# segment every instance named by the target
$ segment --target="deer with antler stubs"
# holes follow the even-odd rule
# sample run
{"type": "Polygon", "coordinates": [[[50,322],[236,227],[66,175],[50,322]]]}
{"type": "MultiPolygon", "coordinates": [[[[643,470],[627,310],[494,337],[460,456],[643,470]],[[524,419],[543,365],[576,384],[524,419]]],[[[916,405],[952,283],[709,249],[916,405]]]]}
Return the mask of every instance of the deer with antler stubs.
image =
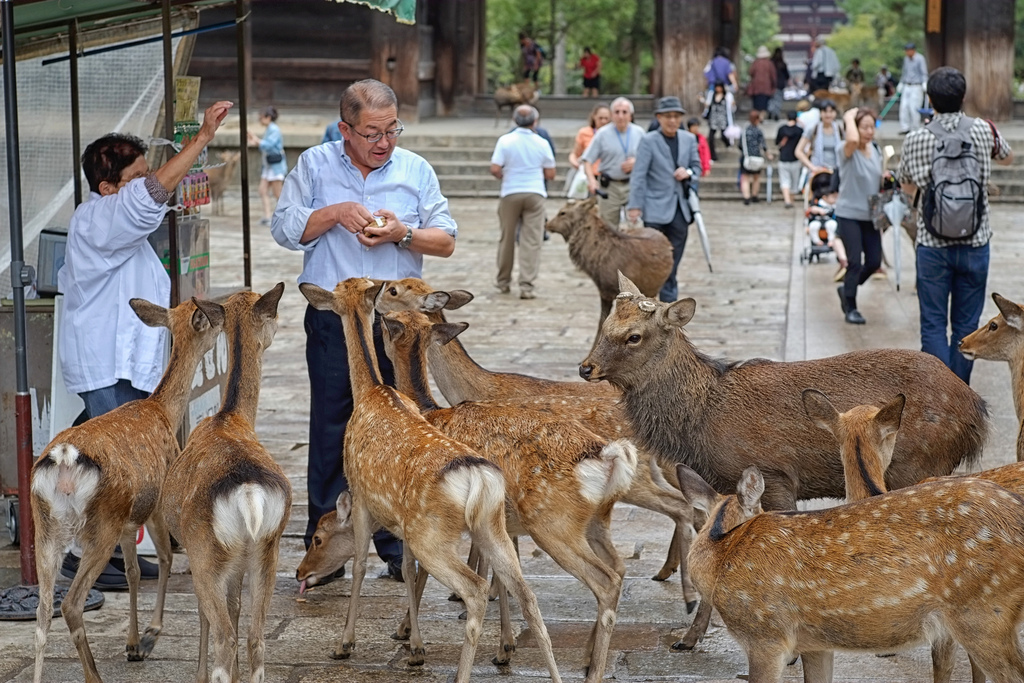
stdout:
{"type": "MultiPolygon", "coordinates": [[[[355,646],[355,625],[371,534],[376,525],[382,525],[404,540],[403,575],[413,577],[417,559],[426,571],[462,597],[467,610],[466,635],[455,678],[458,683],[468,682],[486,608],[488,584],[461,560],[455,551],[464,532],[468,532],[504,585],[513,592],[539,644],[553,681],[560,681],[549,638],[534,595],[525,582],[505,525],[505,480],[500,469],[425,421],[412,400],[382,383],[372,340],[373,304],[381,285],[367,279],[353,278],[339,284],[332,293],[305,282],[299,289],[315,309],[332,310],[341,317],[346,340],[355,406],[344,439],[345,473],[351,487],[351,520],[356,550],[347,622],[333,657],[350,658],[355,646]]],[[[413,646],[409,664],[422,664],[424,652],[417,624],[416,585],[407,580],[413,646]]]]}
{"type": "MultiPolygon", "coordinates": [[[[458,338],[448,336],[445,343],[432,342],[427,345],[427,360],[431,374],[441,392],[451,406],[467,401],[486,401],[533,397],[573,397],[572,415],[597,434],[607,439],[628,438],[631,430],[620,405],[620,392],[605,382],[564,382],[513,373],[492,372],[482,367],[472,359],[458,338]]],[[[633,484],[619,500],[669,516],[676,524],[666,562],[653,579],[666,581],[679,566],[684,599],[688,613],[696,607],[696,592],[686,574],[685,559],[693,524],[692,511],[675,486],[665,482],[675,480],[674,468],[659,468],[646,452],[638,451],[639,462],[633,484]]],[[[377,298],[376,307],[378,312],[418,311],[425,314],[432,323],[445,323],[444,310],[458,309],[471,301],[474,295],[464,290],[436,291],[421,279],[407,278],[386,283],[377,298]]]]}
{"type": "Polygon", "coordinates": [[[993,318],[984,326],[964,338],[960,343],[959,351],[970,360],[980,359],[1003,361],[1009,363],[1011,374],[1011,383],[1016,416],[1019,425],[1016,443],[1016,461],[1024,461],[1024,307],[996,293],[992,293],[992,297],[1001,313],[993,318]]]}
{"type": "Polygon", "coordinates": [[[690,548],[690,569],[699,590],[715,605],[731,633],[746,649],[751,683],[778,683],[790,654],[843,650],[891,652],[926,643],[961,644],[992,681],[1024,681],[1024,664],[1015,632],[1024,615],[1024,499],[990,482],[968,477],[926,483],[842,506],[809,512],[763,513],[761,503],[765,482],[756,466],[744,470],[734,495],[722,496],[685,465],[678,466],[683,493],[709,513],[709,520],[690,548]]]}
{"type": "MultiPolygon", "coordinates": [[[[207,680],[208,639],[212,631],[214,647],[213,681],[238,681],[237,661],[238,627],[243,577],[248,573],[251,598],[250,623],[247,641],[250,681],[262,683],[265,673],[264,625],[275,583],[279,545],[291,508],[291,487],[282,469],[256,438],[255,425],[260,389],[263,353],[271,344],[277,328],[277,308],[285,286],[281,283],[265,294],[245,291],[232,295],[223,305],[229,357],[229,372],[223,404],[217,414],[201,422],[192,433],[183,452],[169,467],[161,495],[160,508],[171,533],[182,542],[188,555],[200,616],[199,681],[207,680]]],[[[217,304],[196,302],[204,310],[217,304]]]]}
{"type": "MultiPolygon", "coordinates": [[[[631,485],[636,467],[636,452],[628,441],[607,442],[586,428],[587,421],[582,415],[593,407],[573,405],[574,397],[536,397],[483,402],[465,402],[450,408],[440,408],[431,394],[426,373],[426,347],[432,340],[445,343],[467,327],[464,323],[432,323],[421,312],[407,311],[386,314],[383,319],[385,349],[393,363],[397,390],[414,399],[426,420],[450,437],[467,444],[500,467],[505,474],[509,508],[515,513],[506,521],[511,534],[527,534],[564,569],[584,583],[593,592],[598,604],[598,616],[583,656],[588,681],[602,680],[625,568],[612,543],[609,530],[612,504],[631,485]]],[[[507,618],[507,606],[502,608],[502,639],[505,652],[515,648],[507,618]]],[[[503,589],[498,597],[505,600],[503,589]]]]}
{"type": "Polygon", "coordinates": [[[157,504],[167,467],[180,454],[176,431],[182,420],[196,367],[203,355],[214,346],[225,317],[219,305],[189,300],[169,310],[141,299],[132,299],[129,303],[141,320],[149,326],[169,327],[173,341],[170,361],[159,384],[149,398],[133,401],[75,427],[62,431],[44,450],[32,469],[31,504],[35,527],[36,566],[39,580],[34,681],[41,682],[45,646],[53,614],[53,590],[65,547],[74,537],[82,548],[81,564],[61,608],[89,683],[101,681],[86,635],[83,612],[88,591],[100,574],[119,541],[124,555],[130,596],[127,653],[129,661],[140,661],[150,654],[161,631],[165,595],[172,559],[169,535],[157,504]],[[159,560],[157,596],[153,617],[141,640],[138,633],[137,604],[139,573],[135,536],[144,522],[150,530],[159,560]]]}
{"type": "MultiPolygon", "coordinates": [[[[773,510],[795,509],[797,500],[820,497],[842,497],[844,487],[837,443],[802,414],[801,391],[810,385],[826,392],[841,410],[871,402],[878,397],[906,393],[907,401],[886,482],[890,489],[912,485],[930,476],[950,474],[961,463],[973,464],[980,456],[987,430],[985,402],[934,356],[911,350],[881,349],[858,351],[835,357],[798,362],[774,362],[762,359],[733,363],[710,358],[694,348],[683,331],[697,309],[693,298],[666,304],[644,296],[627,278],[619,279],[622,290],[594,348],[581,365],[579,374],[590,381],[607,380],[623,391],[623,404],[639,447],[665,460],[688,464],[719,492],[731,492],[745,469],[756,464],[765,482],[764,506],[773,510]]],[[[691,629],[676,647],[691,649],[708,625],[710,607],[701,607],[691,629]]]]}

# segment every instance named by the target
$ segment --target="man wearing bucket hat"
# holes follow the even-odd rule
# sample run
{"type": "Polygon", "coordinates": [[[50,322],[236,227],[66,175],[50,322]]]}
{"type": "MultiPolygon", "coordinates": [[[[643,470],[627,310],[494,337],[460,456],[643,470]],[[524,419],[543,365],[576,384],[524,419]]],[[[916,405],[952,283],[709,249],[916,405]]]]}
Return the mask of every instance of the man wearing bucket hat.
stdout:
{"type": "Polygon", "coordinates": [[[647,132],[640,141],[632,175],[627,212],[630,222],[635,223],[642,218],[644,224],[659,230],[667,236],[673,248],[673,270],[659,293],[659,300],[670,302],[676,300],[678,288],[675,272],[683,255],[688,232],[688,226],[694,219],[687,200],[692,183],[694,190],[701,171],[698,142],[694,135],[680,128],[685,112],[678,97],[669,96],[660,99],[654,112],[660,125],[658,130],[647,132]]]}
{"type": "Polygon", "coordinates": [[[899,84],[896,91],[900,93],[900,109],[899,113],[900,127],[900,135],[905,134],[921,126],[921,116],[919,110],[923,106],[925,90],[925,85],[928,79],[928,70],[926,61],[924,56],[916,51],[916,45],[911,42],[904,45],[905,55],[899,84]]]}

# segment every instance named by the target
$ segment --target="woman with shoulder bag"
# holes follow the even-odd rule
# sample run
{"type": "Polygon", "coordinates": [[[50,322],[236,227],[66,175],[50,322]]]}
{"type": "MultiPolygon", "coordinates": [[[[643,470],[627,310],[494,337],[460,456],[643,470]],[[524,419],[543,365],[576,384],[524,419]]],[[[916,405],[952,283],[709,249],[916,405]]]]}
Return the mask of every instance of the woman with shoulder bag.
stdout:
{"type": "Polygon", "coordinates": [[[264,217],[259,222],[264,225],[270,225],[273,210],[270,199],[271,191],[276,199],[280,198],[284,179],[287,173],[287,164],[284,152],[283,138],[279,127],[277,123],[278,113],[275,107],[268,106],[261,112],[259,122],[267,128],[262,139],[250,131],[248,136],[250,146],[258,147],[262,154],[261,177],[258,190],[262,201],[264,217]]]}
{"type": "Polygon", "coordinates": [[[843,283],[837,289],[846,323],[865,324],[865,319],[857,309],[856,296],[857,290],[881,265],[882,258],[881,235],[871,220],[870,197],[880,192],[883,173],[882,156],[874,142],[876,118],[872,110],[864,108],[852,108],[844,114],[846,138],[839,155],[839,196],[835,210],[839,236],[845,246],[848,264],[843,283]]]}
{"type": "Polygon", "coordinates": [[[743,132],[741,139],[741,156],[740,163],[741,175],[740,180],[741,192],[745,205],[749,205],[752,201],[757,203],[760,181],[760,172],[766,164],[766,159],[771,159],[764,135],[759,126],[761,119],[761,112],[757,110],[751,110],[749,117],[750,123],[743,132]]]}

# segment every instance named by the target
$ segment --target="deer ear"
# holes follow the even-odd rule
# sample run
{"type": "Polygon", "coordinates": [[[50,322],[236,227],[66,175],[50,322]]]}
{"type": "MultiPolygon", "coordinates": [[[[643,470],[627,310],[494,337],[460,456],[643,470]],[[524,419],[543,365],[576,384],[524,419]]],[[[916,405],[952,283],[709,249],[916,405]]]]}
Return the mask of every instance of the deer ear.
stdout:
{"type": "Polygon", "coordinates": [[[366,280],[371,284],[363,292],[364,302],[372,312],[373,310],[378,296],[387,282],[380,280],[374,280],[367,278],[366,280]]]}
{"type": "Polygon", "coordinates": [[[697,473],[686,465],[677,464],[677,475],[681,492],[690,504],[709,515],[720,498],[719,494],[697,473]]]}
{"type": "Polygon", "coordinates": [[[696,304],[694,298],[687,298],[675,302],[668,306],[664,313],[666,322],[671,326],[682,328],[691,320],[695,312],[696,304]]]}
{"type": "Polygon", "coordinates": [[[192,297],[192,301],[196,307],[196,311],[193,313],[191,322],[193,329],[197,332],[202,332],[209,328],[219,328],[223,326],[225,319],[225,312],[223,306],[211,301],[203,301],[192,297]]]}
{"type": "Polygon", "coordinates": [[[1019,331],[1024,331],[1024,308],[1010,300],[1003,297],[997,293],[993,293],[992,297],[1008,325],[1019,331]]]}
{"type": "Polygon", "coordinates": [[[256,314],[263,318],[276,318],[279,303],[283,294],[285,287],[284,282],[279,282],[276,286],[261,296],[255,304],[253,309],[256,314]]]}
{"type": "Polygon", "coordinates": [[[325,311],[333,310],[333,305],[334,297],[332,293],[322,288],[310,283],[301,283],[299,286],[300,291],[307,300],[315,309],[325,311]]]}
{"type": "Polygon", "coordinates": [[[596,195],[585,199],[581,204],[586,210],[596,209],[597,205],[597,199],[596,195]]]}
{"type": "Polygon", "coordinates": [[[390,338],[394,340],[400,339],[404,335],[406,328],[405,324],[389,314],[385,314],[382,318],[383,324],[390,338]]]}
{"type": "Polygon", "coordinates": [[[619,289],[621,293],[626,293],[631,294],[636,297],[642,297],[644,296],[633,282],[623,275],[621,271],[618,271],[618,279],[619,289]]]}
{"type": "Polygon", "coordinates": [[[902,393],[897,395],[894,399],[881,408],[873,419],[875,424],[879,426],[882,439],[898,431],[900,427],[902,415],[906,401],[906,396],[902,393]]]}
{"type": "Polygon", "coordinates": [[[760,501],[765,489],[764,481],[762,475],[756,467],[751,466],[745,469],[737,486],[737,496],[739,501],[747,514],[751,516],[757,514],[760,510],[760,501]]]}
{"type": "Polygon", "coordinates": [[[352,499],[349,491],[345,489],[338,497],[336,503],[336,507],[338,518],[338,523],[340,527],[351,526],[351,521],[352,499]]]}
{"type": "Polygon", "coordinates": [[[440,291],[433,291],[423,297],[422,302],[419,307],[419,310],[424,313],[430,313],[439,311],[446,307],[451,297],[448,292],[440,291]]]}
{"type": "Polygon", "coordinates": [[[448,292],[450,298],[443,308],[449,310],[455,310],[473,301],[474,295],[466,290],[453,290],[448,292]]]}
{"type": "Polygon", "coordinates": [[[833,434],[840,414],[824,393],[810,387],[802,392],[802,397],[805,413],[818,427],[833,434]]]}
{"type": "Polygon", "coordinates": [[[469,323],[463,322],[455,323],[437,323],[431,326],[431,341],[437,345],[442,346],[450,342],[469,327],[469,323]]]}
{"type": "Polygon", "coordinates": [[[140,298],[132,298],[129,303],[130,305],[142,322],[151,327],[169,327],[168,310],[165,308],[140,298]]]}

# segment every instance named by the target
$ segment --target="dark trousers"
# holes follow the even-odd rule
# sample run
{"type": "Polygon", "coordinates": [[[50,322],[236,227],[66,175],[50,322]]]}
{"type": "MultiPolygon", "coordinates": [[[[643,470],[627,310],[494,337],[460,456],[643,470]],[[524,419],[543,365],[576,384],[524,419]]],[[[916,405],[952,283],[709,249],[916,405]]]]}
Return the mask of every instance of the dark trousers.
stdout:
{"type": "MultiPolygon", "coordinates": [[[[343,469],[343,442],[347,424],[353,411],[353,401],[345,339],[340,317],[332,311],[320,311],[308,305],[304,322],[307,338],[306,355],[310,385],[310,423],[307,478],[308,504],[308,521],[304,541],[308,549],[319,518],[335,508],[338,495],[349,488],[343,469]]],[[[379,557],[385,561],[402,557],[402,543],[389,532],[382,529],[374,533],[374,543],[379,557]]],[[[379,318],[373,328],[374,344],[384,384],[394,384],[393,366],[385,354],[379,318]]]]}
{"type": "Polygon", "coordinates": [[[676,272],[683,255],[688,234],[688,223],[682,210],[677,201],[676,212],[671,223],[667,224],[649,226],[662,232],[669,240],[672,246],[673,254],[673,264],[671,273],[659,292],[659,300],[666,302],[675,302],[678,294],[678,286],[676,272]]]}
{"type": "Polygon", "coordinates": [[[151,393],[136,389],[128,379],[118,379],[115,384],[95,390],[79,393],[86,407],[73,424],[76,426],[91,418],[97,417],[111,411],[124,404],[134,400],[140,400],[148,397],[151,393]]]}
{"type": "Polygon", "coordinates": [[[720,130],[710,130],[709,134],[707,138],[709,145],[709,152],[713,161],[718,161],[718,156],[715,147],[715,140],[716,134],[720,135],[722,142],[726,147],[730,147],[730,141],[725,135],[724,129],[720,130]]]}
{"type": "Polygon", "coordinates": [[[960,340],[977,329],[985,301],[985,293],[989,263],[989,246],[973,247],[964,245],[941,248],[918,246],[916,250],[917,270],[916,282],[919,301],[922,351],[938,357],[963,381],[969,383],[973,362],[964,357],[958,350],[960,340]],[[951,326],[952,334],[947,335],[947,323],[951,326]]]}
{"type": "Polygon", "coordinates": [[[882,258],[881,235],[870,220],[859,220],[837,217],[838,233],[847,252],[848,265],[844,281],[844,293],[851,308],[856,309],[856,295],[858,286],[863,284],[881,266],[882,258]]]}

